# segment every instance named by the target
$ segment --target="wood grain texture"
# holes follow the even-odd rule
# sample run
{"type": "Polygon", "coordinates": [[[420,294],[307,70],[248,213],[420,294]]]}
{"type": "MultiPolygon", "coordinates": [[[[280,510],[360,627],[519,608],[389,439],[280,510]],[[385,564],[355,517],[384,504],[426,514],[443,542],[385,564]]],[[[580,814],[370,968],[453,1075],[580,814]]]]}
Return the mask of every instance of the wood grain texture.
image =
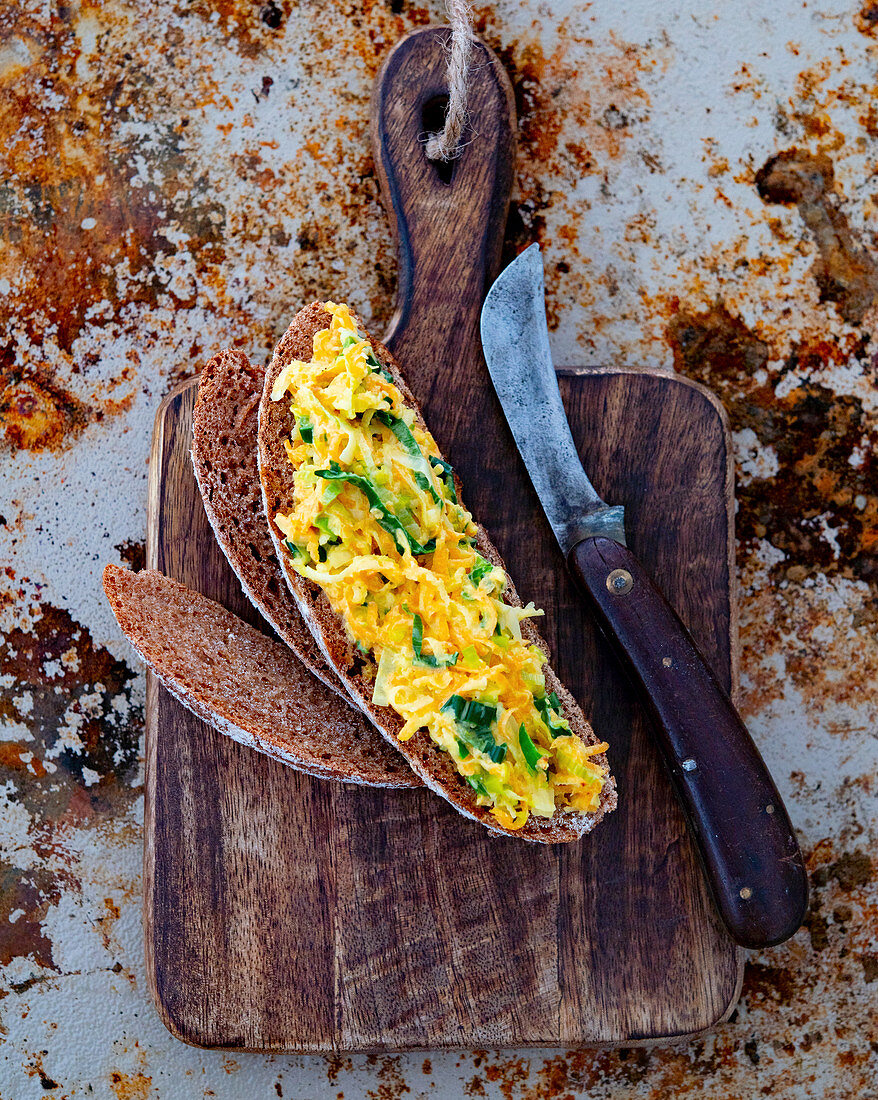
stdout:
{"type": "MultiPolygon", "coordinates": [[[[620,795],[620,808],[579,844],[541,846],[492,835],[425,791],[354,790],[297,775],[213,734],[152,685],[148,713],[146,924],[150,981],[161,1013],[176,1035],[201,1045],[290,1052],[630,1043],[698,1032],[731,1012],[740,987],[740,957],[713,912],[680,812],[646,733],[644,715],[571,583],[509,434],[481,356],[477,320],[485,290],[497,272],[511,179],[514,123],[508,80],[486,50],[469,103],[476,139],[444,176],[422,156],[423,109],[444,87],[443,31],[412,34],[392,52],[379,78],[372,112],[376,162],[400,251],[400,303],[385,341],[400,361],[438,442],[461,474],[468,501],[502,552],[522,596],[547,609],[541,631],[551,646],[556,669],[607,741],[620,795]]],[[[632,546],[675,604],[727,687],[735,684],[731,469],[726,427],[717,403],[697,386],[663,374],[599,370],[561,380],[573,432],[598,490],[626,507],[632,546]]],[[[149,563],[236,610],[247,608],[203,517],[186,456],[193,393],[184,390],[166,402],[159,414],[151,474],[149,563]]]]}
{"type": "MultiPolygon", "coordinates": [[[[501,522],[519,534],[504,550],[516,579],[551,612],[542,627],[569,685],[606,739],[621,795],[619,809],[582,843],[545,848],[492,837],[427,793],[351,790],[296,774],[217,735],[152,683],[148,703],[146,906],[148,966],[154,997],[170,1030],[190,1042],[224,1048],[297,1051],[631,1042],[702,1030],[731,1009],[738,992],[738,956],[713,913],[687,832],[632,691],[560,569],[542,566],[532,554],[554,550],[520,483],[516,493],[496,498],[501,522]]],[[[728,451],[716,406],[695,386],[670,376],[608,371],[561,378],[562,390],[575,438],[600,490],[629,508],[633,547],[664,586],[727,685],[733,686],[730,636],[728,451]],[[626,434],[606,433],[605,425],[620,416],[630,423],[626,434]]],[[[195,386],[171,396],[160,412],[153,455],[148,562],[258,623],[213,539],[189,467],[187,449],[195,386]]]]}

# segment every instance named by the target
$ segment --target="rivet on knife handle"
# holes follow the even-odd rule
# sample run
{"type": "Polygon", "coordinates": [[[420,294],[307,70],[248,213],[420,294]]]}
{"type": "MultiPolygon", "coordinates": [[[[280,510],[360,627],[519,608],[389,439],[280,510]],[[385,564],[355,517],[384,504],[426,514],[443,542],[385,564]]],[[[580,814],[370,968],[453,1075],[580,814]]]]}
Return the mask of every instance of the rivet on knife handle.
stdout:
{"type": "Polygon", "coordinates": [[[641,688],[655,725],[656,735],[696,841],[718,910],[734,939],[744,947],[761,948],[785,940],[800,926],[807,907],[808,889],[803,859],[783,802],[759,753],[732,702],[707,665],[680,619],[632,553],[610,538],[586,538],[571,549],[567,564],[587,593],[600,623],[641,688]]]}

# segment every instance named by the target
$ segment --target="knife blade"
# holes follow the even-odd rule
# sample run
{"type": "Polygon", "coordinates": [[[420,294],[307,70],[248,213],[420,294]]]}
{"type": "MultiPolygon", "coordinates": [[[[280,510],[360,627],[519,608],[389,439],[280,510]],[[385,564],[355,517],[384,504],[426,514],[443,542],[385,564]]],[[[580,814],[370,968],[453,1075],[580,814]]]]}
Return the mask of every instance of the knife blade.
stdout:
{"type": "Polygon", "coordinates": [[[718,912],[735,942],[758,949],[785,941],[799,928],[808,905],[808,884],[802,855],[781,796],[745,725],[681,620],[625,543],[624,505],[609,505],[600,498],[581,465],[560,396],[548,341],[542,261],[538,245],[531,245],[504,270],[488,292],[481,314],[482,345],[490,375],[517,445],[568,566],[635,685],[641,689],[656,740],[692,832],[718,912]]]}
{"type": "Polygon", "coordinates": [[[624,507],[607,505],[596,492],[580,463],[559,392],[549,346],[544,305],[544,273],[538,244],[529,246],[495,281],[484,303],[481,315],[481,333],[492,380],[540,501],[565,557],[582,538],[604,534],[625,546],[624,507]],[[555,488],[564,485],[563,496],[555,488]]]}

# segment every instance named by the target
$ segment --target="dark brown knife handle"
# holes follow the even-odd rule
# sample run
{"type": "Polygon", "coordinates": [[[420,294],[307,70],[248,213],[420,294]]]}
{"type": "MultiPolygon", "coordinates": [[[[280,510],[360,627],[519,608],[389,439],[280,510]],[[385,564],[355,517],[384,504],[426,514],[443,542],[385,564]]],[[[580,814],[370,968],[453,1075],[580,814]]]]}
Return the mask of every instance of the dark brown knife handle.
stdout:
{"type": "Polygon", "coordinates": [[[679,617],[630,551],[610,538],[587,538],[574,547],[567,560],[572,573],[584,587],[603,630],[613,642],[634,680],[642,687],[660,747],[695,839],[719,913],[735,941],[748,948],[761,948],[785,941],[800,927],[808,904],[808,885],[803,859],[788,814],[766,766],[730,699],[706,663],[679,617]]]}

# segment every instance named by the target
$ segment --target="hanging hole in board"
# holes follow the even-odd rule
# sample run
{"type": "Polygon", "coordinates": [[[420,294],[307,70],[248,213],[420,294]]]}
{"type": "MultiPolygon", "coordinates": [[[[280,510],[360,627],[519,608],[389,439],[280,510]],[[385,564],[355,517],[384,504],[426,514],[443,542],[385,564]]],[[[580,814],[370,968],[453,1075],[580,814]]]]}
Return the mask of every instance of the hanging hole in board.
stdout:
{"type": "MultiPolygon", "coordinates": [[[[440,94],[432,97],[423,105],[421,119],[422,139],[425,143],[427,136],[439,132],[444,128],[449,99],[448,94],[440,94]]],[[[443,184],[450,185],[453,178],[456,161],[429,161],[443,184]]]]}

